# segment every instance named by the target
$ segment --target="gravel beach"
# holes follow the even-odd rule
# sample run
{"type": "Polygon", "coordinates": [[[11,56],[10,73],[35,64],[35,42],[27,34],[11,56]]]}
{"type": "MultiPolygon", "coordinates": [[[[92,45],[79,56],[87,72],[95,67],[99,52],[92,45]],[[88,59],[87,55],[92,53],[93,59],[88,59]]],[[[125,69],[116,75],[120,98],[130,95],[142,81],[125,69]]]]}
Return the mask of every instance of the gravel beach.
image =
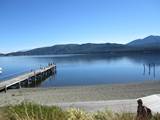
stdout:
{"type": "Polygon", "coordinates": [[[141,83],[119,84],[110,84],[104,85],[82,86],[59,87],[45,88],[25,88],[13,90],[8,90],[7,93],[1,92],[0,95],[0,106],[3,106],[17,104],[22,102],[23,101],[29,101],[45,105],[57,105],[63,108],[74,107],[82,108],[83,109],[89,111],[103,110],[107,108],[108,108],[115,111],[119,111],[124,110],[125,107],[130,108],[129,111],[135,111],[136,109],[136,98],[137,98],[153,94],[159,94],[160,92],[160,81],[152,81],[148,82],[141,83]]]}

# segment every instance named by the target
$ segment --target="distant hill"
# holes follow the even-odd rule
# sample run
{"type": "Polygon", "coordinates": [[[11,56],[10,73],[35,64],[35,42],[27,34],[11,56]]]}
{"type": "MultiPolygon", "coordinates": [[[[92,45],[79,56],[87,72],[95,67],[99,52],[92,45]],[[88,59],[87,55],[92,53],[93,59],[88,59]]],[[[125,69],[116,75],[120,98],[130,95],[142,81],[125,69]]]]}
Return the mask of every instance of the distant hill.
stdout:
{"type": "Polygon", "coordinates": [[[150,35],[152,36],[149,36],[143,39],[138,39],[131,42],[126,45],[132,46],[139,47],[160,47],[160,36],[156,36],[150,35]]]}
{"type": "Polygon", "coordinates": [[[5,54],[0,53],[0,56],[3,56],[5,54]]]}
{"type": "Polygon", "coordinates": [[[5,55],[10,56],[28,55],[44,55],[61,54],[81,54],[106,53],[128,53],[126,54],[133,52],[146,53],[156,52],[160,53],[160,36],[149,36],[143,39],[138,39],[133,41],[129,43],[124,45],[124,44],[109,43],[99,44],[88,43],[86,44],[74,44],[58,45],[54,45],[54,46],[38,48],[26,51],[15,52],[7,54],[5,55]]]}
{"type": "Polygon", "coordinates": [[[125,46],[121,44],[113,44],[109,43],[103,44],[96,44],[88,43],[86,44],[73,44],[59,45],[55,45],[50,47],[46,47],[40,48],[35,49],[23,52],[17,52],[6,54],[9,55],[43,55],[60,54],[81,54],[98,53],[114,51],[118,51],[124,48],[125,46]]]}

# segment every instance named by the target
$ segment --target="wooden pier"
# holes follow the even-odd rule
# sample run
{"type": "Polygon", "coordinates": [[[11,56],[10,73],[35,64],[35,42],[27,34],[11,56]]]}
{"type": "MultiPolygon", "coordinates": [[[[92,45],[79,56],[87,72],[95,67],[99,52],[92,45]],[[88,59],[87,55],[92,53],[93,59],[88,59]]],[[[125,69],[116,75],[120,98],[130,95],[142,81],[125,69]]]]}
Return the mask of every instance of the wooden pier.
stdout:
{"type": "Polygon", "coordinates": [[[50,64],[46,67],[42,67],[39,69],[38,70],[29,72],[22,75],[20,75],[16,77],[12,78],[11,79],[0,82],[0,91],[4,91],[6,92],[8,88],[15,85],[19,87],[20,88],[21,88],[21,84],[23,83],[27,83],[29,85],[30,82],[36,82],[34,83],[38,82],[39,79],[42,79],[47,76],[51,76],[50,75],[55,73],[56,69],[56,65],[54,64],[50,64]]]}

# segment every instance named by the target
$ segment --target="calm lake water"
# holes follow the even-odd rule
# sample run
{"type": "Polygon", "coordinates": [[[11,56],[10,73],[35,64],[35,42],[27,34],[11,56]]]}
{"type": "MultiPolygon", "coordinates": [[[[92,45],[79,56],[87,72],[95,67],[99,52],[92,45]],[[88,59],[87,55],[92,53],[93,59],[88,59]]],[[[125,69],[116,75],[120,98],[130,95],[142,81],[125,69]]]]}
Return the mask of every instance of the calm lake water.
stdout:
{"type": "Polygon", "coordinates": [[[57,66],[57,70],[56,74],[47,79],[37,86],[42,87],[62,86],[83,85],[89,85],[104,84],[117,83],[121,83],[140,82],[148,80],[160,80],[160,55],[153,55],[149,54],[127,56],[121,55],[110,55],[102,54],[100,55],[63,55],[41,56],[33,56],[25,57],[27,56],[15,57],[0,57],[0,66],[2,69],[2,73],[0,73],[0,81],[4,80],[23,73],[24,72],[29,71],[32,69],[37,69],[41,66],[45,66],[50,62],[54,62],[57,66]]]}

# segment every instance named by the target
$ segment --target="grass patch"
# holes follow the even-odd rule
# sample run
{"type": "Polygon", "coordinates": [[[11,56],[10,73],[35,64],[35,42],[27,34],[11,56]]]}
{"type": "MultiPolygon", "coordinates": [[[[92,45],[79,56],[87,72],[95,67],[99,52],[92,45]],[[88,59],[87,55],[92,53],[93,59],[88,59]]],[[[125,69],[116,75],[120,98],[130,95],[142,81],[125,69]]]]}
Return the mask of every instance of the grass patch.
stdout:
{"type": "Polygon", "coordinates": [[[48,106],[44,106],[36,104],[30,103],[21,103],[23,104],[8,107],[8,111],[10,120],[66,120],[66,114],[61,108],[54,106],[50,107],[48,106]]]}
{"type": "MultiPolygon", "coordinates": [[[[110,111],[100,111],[93,113],[89,113],[79,109],[72,108],[67,110],[63,110],[60,108],[56,106],[48,106],[40,105],[32,103],[20,103],[22,104],[6,107],[5,112],[7,114],[7,118],[1,120],[136,120],[135,118],[136,115],[132,113],[114,113],[110,111]]],[[[160,114],[155,114],[152,118],[151,120],[160,120],[160,114]]]]}

